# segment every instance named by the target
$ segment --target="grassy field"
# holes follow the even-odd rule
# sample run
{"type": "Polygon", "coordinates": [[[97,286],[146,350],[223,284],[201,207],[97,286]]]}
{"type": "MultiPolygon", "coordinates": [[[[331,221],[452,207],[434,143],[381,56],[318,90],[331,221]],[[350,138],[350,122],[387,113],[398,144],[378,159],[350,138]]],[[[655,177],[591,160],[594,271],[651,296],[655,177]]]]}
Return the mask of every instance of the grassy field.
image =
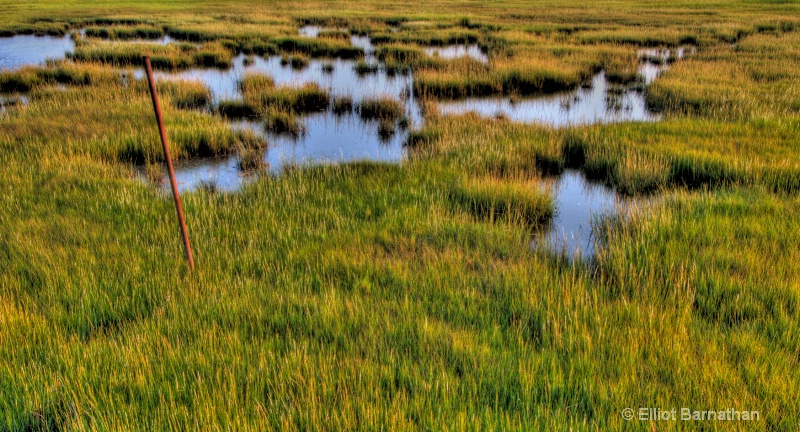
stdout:
{"type": "MultiPolygon", "coordinates": [[[[92,30],[76,42],[75,61],[0,72],[0,91],[24,91],[29,99],[0,113],[0,430],[750,430],[795,431],[800,423],[800,47],[800,3],[789,1],[648,2],[636,1],[425,2],[411,5],[385,2],[98,2],[5,0],[0,6],[0,34],[62,34],[88,25],[92,30]],[[414,72],[414,90],[426,106],[427,123],[407,141],[408,157],[398,164],[359,162],[331,166],[287,167],[280,176],[264,175],[233,194],[202,188],[182,196],[198,269],[187,271],[169,195],[137,178],[134,167],[163,161],[145,81],[124,81],[118,72],[148,53],[164,69],[228,65],[235,54],[284,54],[288,61],[330,56],[361,57],[336,31],[311,41],[296,34],[302,23],[321,23],[372,36],[386,65],[414,72]],[[439,116],[434,98],[492,94],[534,94],[570,88],[602,68],[621,82],[631,80],[638,48],[695,44],[698,54],[676,63],[646,91],[647,104],[664,115],[661,122],[615,124],[556,129],[468,115],[439,116]],[[553,217],[554,197],[539,183],[569,167],[647,204],[596,224],[603,243],[594,260],[582,262],[530,247],[530,239],[553,217]],[[623,408],[760,411],[758,421],[625,421],[623,408]],[[422,55],[419,44],[477,43],[489,58],[488,65],[468,59],[449,61],[422,55]],[[167,34],[178,41],[170,46],[124,44],[124,39],[167,34]]],[[[212,102],[207,89],[192,81],[159,84],[174,158],[240,153],[247,167],[261,169],[256,156],[268,143],[251,134],[231,131],[228,118],[258,117],[270,127],[293,131],[298,113],[324,109],[325,90],[276,86],[269,77],[253,75],[242,79],[243,101],[212,102]]],[[[402,110],[392,98],[356,102],[341,97],[330,108],[394,124],[402,110]]]]}

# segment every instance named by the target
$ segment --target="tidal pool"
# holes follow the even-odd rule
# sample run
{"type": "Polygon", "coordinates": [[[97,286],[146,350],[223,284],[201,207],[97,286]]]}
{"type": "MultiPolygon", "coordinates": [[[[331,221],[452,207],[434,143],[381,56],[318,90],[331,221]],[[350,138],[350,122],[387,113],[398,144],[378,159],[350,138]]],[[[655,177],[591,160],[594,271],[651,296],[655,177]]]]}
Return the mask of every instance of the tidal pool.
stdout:
{"type": "Polygon", "coordinates": [[[488,63],[488,56],[481,50],[479,46],[475,44],[469,45],[450,45],[442,47],[426,47],[423,49],[428,55],[445,59],[453,59],[465,57],[470,57],[482,63],[488,63]]]}
{"type": "Polygon", "coordinates": [[[41,64],[48,59],[60,59],[64,58],[66,53],[71,52],[74,48],[74,43],[68,34],[60,37],[54,36],[15,35],[10,37],[0,38],[0,69],[16,69],[23,66],[41,64]]]}
{"type": "MultiPolygon", "coordinates": [[[[239,81],[245,74],[258,72],[271,76],[277,85],[299,86],[309,83],[316,83],[334,96],[350,96],[357,102],[370,97],[389,96],[399,99],[413,99],[413,94],[408,94],[412,84],[411,75],[389,75],[382,71],[360,75],[354,69],[356,61],[344,59],[311,59],[305,67],[295,68],[288,64],[282,64],[280,55],[265,58],[254,56],[251,64],[244,55],[239,55],[233,59],[232,66],[228,69],[195,69],[173,72],[155,71],[156,80],[189,80],[200,81],[210,89],[215,102],[226,99],[241,98],[238,86],[239,81]],[[326,70],[326,66],[332,66],[332,70],[326,70]]],[[[144,71],[140,68],[134,72],[134,78],[144,79],[144,71]]],[[[412,120],[421,121],[420,113],[409,110],[412,120]]],[[[414,108],[416,104],[408,102],[409,108],[414,108]]]]}
{"type": "Polygon", "coordinates": [[[633,121],[643,122],[660,120],[660,115],[647,109],[642,86],[648,85],[667,69],[672,62],[682,59],[689,53],[694,52],[694,48],[681,47],[676,49],[655,49],[641,50],[637,53],[640,60],[639,69],[641,83],[625,86],[609,83],[606,79],[603,71],[594,75],[589,83],[584,84],[573,90],[544,95],[525,97],[494,96],[469,98],[447,101],[439,101],[437,105],[443,114],[460,114],[471,112],[487,117],[504,117],[514,121],[526,123],[539,123],[557,127],[591,124],[633,121]]]}
{"type": "MultiPolygon", "coordinates": [[[[378,130],[378,123],[373,121],[363,121],[354,113],[341,116],[326,112],[302,116],[301,119],[307,131],[301,136],[295,137],[284,134],[273,134],[265,131],[260,122],[248,121],[235,122],[233,128],[251,130],[267,139],[270,145],[263,153],[268,173],[278,175],[287,164],[319,164],[363,160],[390,162],[397,162],[404,156],[403,145],[406,135],[398,128],[391,136],[381,136],[378,130]]],[[[235,156],[184,161],[175,164],[176,180],[181,191],[191,190],[204,186],[213,185],[216,189],[226,191],[235,191],[255,177],[250,174],[244,173],[238,168],[240,157],[235,156]]],[[[167,177],[160,182],[168,188],[167,177]]]]}
{"type": "Polygon", "coordinates": [[[658,76],[669,68],[670,64],[678,60],[684,59],[687,55],[696,53],[696,47],[679,47],[674,49],[658,49],[660,48],[638,50],[638,55],[640,62],[640,74],[644,77],[644,82],[647,86],[654,81],[658,76]]]}
{"type": "MultiPolygon", "coordinates": [[[[279,55],[266,58],[255,57],[252,62],[245,62],[245,56],[239,55],[234,59],[233,66],[227,70],[211,69],[197,69],[175,72],[156,72],[156,79],[181,80],[196,80],[204,83],[211,90],[213,101],[242,98],[237,84],[246,73],[259,72],[272,76],[277,85],[298,86],[309,83],[317,83],[333,96],[350,96],[356,104],[366,99],[387,96],[403,101],[411,127],[419,127],[423,120],[411,90],[411,76],[389,75],[380,70],[374,73],[360,75],[354,71],[355,61],[342,59],[311,60],[307,66],[299,69],[282,64],[279,55]],[[332,70],[326,70],[326,66],[332,66],[332,70]]],[[[398,162],[404,155],[402,144],[407,136],[407,131],[396,127],[391,134],[379,134],[377,121],[362,120],[356,113],[338,115],[329,111],[298,116],[305,132],[297,136],[265,132],[259,121],[242,121],[234,123],[234,128],[247,128],[266,138],[270,145],[263,155],[271,173],[277,173],[287,163],[307,164],[343,162],[361,160],[398,162]]],[[[176,173],[182,190],[190,190],[199,186],[215,183],[219,190],[234,190],[249,179],[237,171],[238,157],[234,157],[177,164],[176,173]]],[[[143,78],[143,71],[137,70],[135,78],[143,78]]]]}
{"type": "Polygon", "coordinates": [[[590,259],[595,255],[596,238],[592,225],[602,217],[616,213],[619,206],[624,205],[621,198],[610,188],[604,185],[588,181],[579,170],[569,169],[559,176],[545,179],[545,187],[550,188],[555,198],[555,214],[547,229],[533,240],[531,245],[535,248],[542,247],[564,255],[571,259],[590,259]]]}
{"type": "Polygon", "coordinates": [[[615,89],[618,91],[609,91],[610,84],[606,80],[604,72],[600,72],[593,77],[590,84],[581,86],[573,91],[563,92],[527,98],[501,96],[470,98],[452,101],[441,101],[436,104],[443,114],[459,114],[474,112],[485,117],[504,117],[510,120],[526,123],[539,123],[559,127],[564,126],[631,121],[657,121],[661,116],[648,110],[642,92],[632,89],[615,89]]]}

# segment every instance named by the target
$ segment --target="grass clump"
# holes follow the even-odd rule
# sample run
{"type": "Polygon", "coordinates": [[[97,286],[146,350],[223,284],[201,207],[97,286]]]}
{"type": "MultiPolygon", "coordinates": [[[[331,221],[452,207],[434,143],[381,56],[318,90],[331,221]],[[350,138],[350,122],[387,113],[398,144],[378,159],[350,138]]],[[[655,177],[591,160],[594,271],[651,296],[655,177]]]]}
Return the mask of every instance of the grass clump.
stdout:
{"type": "Polygon", "coordinates": [[[159,69],[183,69],[193,67],[229,67],[232,63],[232,52],[218,42],[210,42],[199,45],[184,45],[174,44],[164,45],[149,43],[140,43],[134,44],[122,42],[97,42],[89,40],[83,40],[76,43],[75,50],[67,56],[78,62],[95,62],[124,67],[141,65],[143,57],[150,56],[153,67],[159,69]]]}
{"type": "Polygon", "coordinates": [[[326,30],[320,31],[317,37],[320,38],[325,39],[342,40],[349,41],[350,37],[350,32],[345,30],[337,30],[334,29],[330,30],[326,30]]]}
{"type": "Polygon", "coordinates": [[[341,115],[349,114],[353,112],[355,108],[355,104],[353,98],[350,96],[345,95],[343,96],[338,96],[334,97],[332,101],[331,108],[334,114],[341,115]]]}
{"type": "Polygon", "coordinates": [[[217,106],[217,112],[224,117],[233,119],[252,118],[259,116],[259,112],[257,108],[254,107],[242,100],[220,100],[217,106]]]}
{"type": "Polygon", "coordinates": [[[301,136],[305,131],[305,127],[295,114],[277,109],[272,108],[265,111],[264,115],[264,125],[265,129],[271,132],[279,134],[286,134],[294,136],[301,136]]]}
{"type": "Polygon", "coordinates": [[[260,172],[265,170],[268,166],[267,162],[264,159],[264,155],[262,150],[251,148],[242,148],[239,153],[239,159],[238,166],[241,171],[248,172],[260,172]]]}
{"type": "Polygon", "coordinates": [[[391,97],[385,96],[365,99],[359,104],[359,115],[364,119],[397,119],[403,116],[405,111],[403,104],[399,101],[391,97]]]}
{"type": "Polygon", "coordinates": [[[605,71],[605,77],[607,81],[613,84],[630,84],[636,82],[639,78],[639,73],[638,68],[639,64],[639,60],[636,56],[629,52],[623,52],[625,53],[606,56],[608,57],[603,60],[603,67],[605,71]]]}
{"type": "Polygon", "coordinates": [[[298,54],[292,54],[290,55],[283,55],[281,58],[281,65],[288,65],[295,69],[302,69],[309,65],[310,58],[306,56],[298,54]]]}
{"type": "Polygon", "coordinates": [[[359,60],[354,64],[353,69],[357,75],[361,76],[365,75],[374,74],[379,70],[379,65],[375,63],[371,63],[361,60],[359,60]]]}
{"type": "Polygon", "coordinates": [[[330,102],[330,97],[327,91],[323,89],[316,83],[309,83],[299,87],[281,86],[251,94],[245,94],[245,100],[255,104],[260,107],[272,108],[289,112],[302,113],[319,112],[328,109],[330,102]]]}
{"type": "Polygon", "coordinates": [[[165,80],[157,83],[157,87],[159,94],[164,96],[168,101],[178,108],[185,109],[197,109],[207,107],[211,102],[211,92],[201,81],[173,81],[165,80]]]}
{"type": "Polygon", "coordinates": [[[377,132],[380,140],[384,141],[388,141],[395,135],[396,131],[396,123],[392,120],[384,118],[379,120],[378,124],[378,128],[377,132]]]}
{"type": "Polygon", "coordinates": [[[107,39],[131,40],[134,39],[156,39],[164,36],[165,32],[162,28],[149,26],[116,26],[114,27],[88,27],[84,28],[86,37],[93,37],[107,39]]]}
{"type": "Polygon", "coordinates": [[[350,45],[349,41],[344,41],[336,39],[323,39],[317,38],[313,39],[302,37],[282,37],[271,40],[279,50],[285,53],[300,53],[312,57],[336,57],[346,59],[353,59],[362,57],[364,53],[363,49],[350,45]]]}
{"type": "Polygon", "coordinates": [[[24,68],[16,71],[4,70],[0,71],[0,92],[8,93],[21,92],[28,92],[42,81],[35,68],[24,68]]]}
{"type": "Polygon", "coordinates": [[[376,54],[377,58],[383,62],[392,61],[404,64],[408,64],[423,57],[424,55],[423,51],[418,46],[408,45],[393,44],[391,45],[385,45],[378,48],[376,54]]]}
{"type": "Polygon", "coordinates": [[[269,91],[275,88],[275,84],[274,80],[271,76],[257,72],[248,72],[239,80],[238,85],[241,92],[246,95],[253,94],[259,92],[269,91]]]}
{"type": "Polygon", "coordinates": [[[155,185],[159,185],[163,183],[164,179],[165,171],[163,167],[160,163],[146,162],[143,169],[144,175],[148,182],[155,185]]]}

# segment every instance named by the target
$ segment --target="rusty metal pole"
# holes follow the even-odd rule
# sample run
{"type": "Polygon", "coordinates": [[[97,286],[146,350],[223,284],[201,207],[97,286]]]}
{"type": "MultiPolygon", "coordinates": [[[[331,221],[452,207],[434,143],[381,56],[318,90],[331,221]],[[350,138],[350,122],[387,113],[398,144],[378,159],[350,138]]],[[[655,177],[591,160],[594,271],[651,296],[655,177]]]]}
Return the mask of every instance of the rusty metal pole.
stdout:
{"type": "Polygon", "coordinates": [[[144,60],[151,96],[163,148],[167,164],[170,182],[175,203],[189,268],[194,270],[194,262],[189,238],[184,216],[173,166],[169,150],[168,140],[163,122],[161,109],[151,65],[150,58],[145,56],[144,60]]]}

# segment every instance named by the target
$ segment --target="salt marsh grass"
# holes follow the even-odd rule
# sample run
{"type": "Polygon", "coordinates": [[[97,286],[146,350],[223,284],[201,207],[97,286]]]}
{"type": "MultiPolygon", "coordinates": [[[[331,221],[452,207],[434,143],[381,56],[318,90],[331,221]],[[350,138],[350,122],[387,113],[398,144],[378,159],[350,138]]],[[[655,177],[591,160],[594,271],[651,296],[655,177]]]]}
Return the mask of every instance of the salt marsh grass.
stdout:
{"type": "MultiPolygon", "coordinates": [[[[0,34],[64,34],[88,26],[87,36],[77,36],[72,60],[0,72],[0,90],[25,99],[3,108],[0,130],[0,430],[655,430],[715,429],[720,424],[624,422],[621,409],[640,406],[760,409],[761,422],[724,424],[732,430],[794,430],[799,422],[800,247],[797,73],[798,5],[791,2],[656,3],[640,2],[475,3],[438,0],[410,5],[375,2],[227,3],[111,2],[96,4],[8,0],[0,8],[0,34]],[[170,197],[135,173],[140,164],[150,178],[160,177],[161,150],[145,81],[133,79],[132,69],[146,53],[163,69],[228,65],[237,53],[361,59],[364,53],[337,30],[316,39],[297,34],[305,23],[371,36],[385,64],[410,72],[426,123],[408,134],[405,157],[400,163],[290,164],[277,175],[255,176],[237,192],[225,192],[214,183],[182,195],[198,270],[185,270],[170,197]],[[436,98],[491,94],[533,94],[575,87],[602,69],[617,82],[631,82],[639,48],[696,45],[697,54],[674,63],[646,90],[649,105],[664,114],[661,122],[588,125],[557,129],[471,115],[449,116],[437,114],[436,98]],[[558,210],[543,178],[572,168],[646,204],[596,222],[601,246],[591,260],[573,262],[529,244],[558,210]],[[423,46],[471,42],[486,51],[488,62],[421,56],[423,46]],[[125,44],[123,39],[154,36],[159,30],[178,42],[125,44]]],[[[267,75],[245,75],[241,81],[242,100],[213,102],[203,85],[189,81],[159,83],[172,154],[178,160],[239,153],[243,168],[260,170],[269,144],[254,133],[233,130],[227,118],[249,117],[271,130],[302,134],[301,113],[331,108],[331,94],[323,87],[277,86],[267,75]]],[[[406,109],[399,99],[358,100],[335,95],[333,111],[358,113],[395,129],[406,109]]]]}

